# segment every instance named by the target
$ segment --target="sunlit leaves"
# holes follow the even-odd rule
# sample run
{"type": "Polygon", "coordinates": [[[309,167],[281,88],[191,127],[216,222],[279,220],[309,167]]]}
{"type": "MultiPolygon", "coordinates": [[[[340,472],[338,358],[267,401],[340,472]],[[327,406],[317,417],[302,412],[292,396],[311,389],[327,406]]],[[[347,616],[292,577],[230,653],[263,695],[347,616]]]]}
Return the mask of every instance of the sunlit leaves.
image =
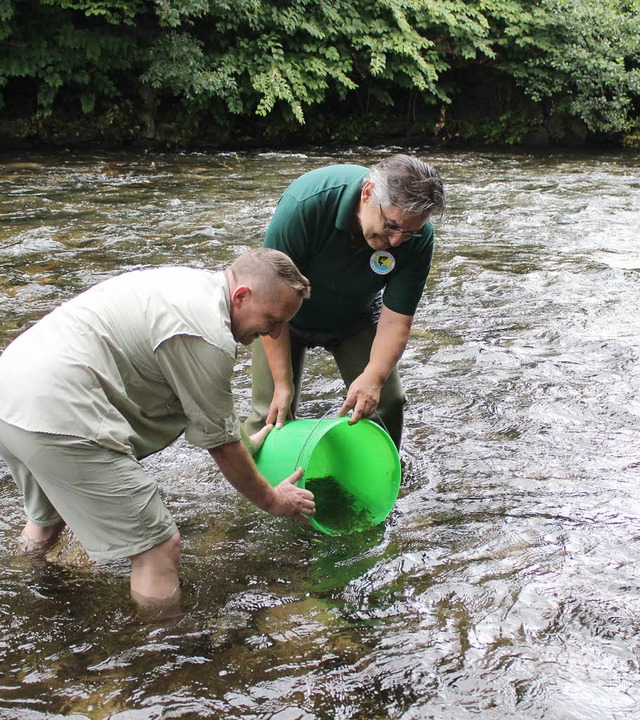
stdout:
{"type": "Polygon", "coordinates": [[[235,82],[229,69],[222,67],[213,68],[207,63],[203,50],[203,43],[187,34],[172,32],[160,37],[149,50],[147,71],[142,75],[141,79],[157,89],[171,92],[175,96],[191,101],[209,98],[219,92],[232,90],[235,82]]]}
{"type": "Polygon", "coordinates": [[[141,10],[143,6],[143,0],[139,0],[132,2],[129,0],[41,0],[42,4],[47,5],[55,5],[65,10],[78,11],[88,17],[96,17],[101,18],[113,25],[123,24],[132,25],[135,17],[141,10]]]}
{"type": "Polygon", "coordinates": [[[201,18],[208,14],[210,3],[206,0],[154,0],[155,8],[160,24],[167,27],[176,28],[184,24],[192,24],[195,19],[201,18]]]}

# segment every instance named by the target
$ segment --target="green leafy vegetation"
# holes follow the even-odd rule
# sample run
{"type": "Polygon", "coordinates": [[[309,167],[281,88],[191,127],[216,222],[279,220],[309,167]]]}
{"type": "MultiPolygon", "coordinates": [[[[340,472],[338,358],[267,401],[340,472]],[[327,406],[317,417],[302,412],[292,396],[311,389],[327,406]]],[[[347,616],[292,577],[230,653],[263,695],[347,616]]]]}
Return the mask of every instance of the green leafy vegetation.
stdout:
{"type": "Polygon", "coordinates": [[[343,0],[135,0],[0,0],[0,134],[54,142],[58,134],[83,141],[146,142],[177,146],[200,143],[217,146],[245,142],[350,142],[389,138],[510,143],[633,142],[640,134],[640,0],[362,0],[361,4],[343,0]]]}

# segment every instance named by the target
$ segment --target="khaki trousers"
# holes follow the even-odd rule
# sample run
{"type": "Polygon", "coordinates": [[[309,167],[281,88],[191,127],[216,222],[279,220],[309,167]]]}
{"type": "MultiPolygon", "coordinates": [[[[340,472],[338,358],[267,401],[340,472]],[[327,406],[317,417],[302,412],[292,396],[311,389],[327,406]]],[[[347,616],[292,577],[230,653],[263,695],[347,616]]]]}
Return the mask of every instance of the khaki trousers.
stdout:
{"type": "Polygon", "coordinates": [[[82,438],[26,431],[0,420],[0,456],[6,464],[23,496],[26,515],[35,525],[46,527],[65,521],[93,560],[109,560],[131,557],[163,543],[177,533],[177,527],[170,513],[163,504],[156,481],[145,473],[139,462],[127,455],[100,446],[82,438]]]}

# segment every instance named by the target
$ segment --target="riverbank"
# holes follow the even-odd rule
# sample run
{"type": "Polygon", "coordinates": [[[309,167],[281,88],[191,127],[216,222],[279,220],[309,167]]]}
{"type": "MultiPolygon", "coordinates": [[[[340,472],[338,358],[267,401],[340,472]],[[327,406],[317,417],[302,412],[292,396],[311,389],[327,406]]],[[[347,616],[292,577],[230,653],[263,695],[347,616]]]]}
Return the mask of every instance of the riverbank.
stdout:
{"type": "Polygon", "coordinates": [[[397,146],[402,147],[428,146],[455,149],[508,147],[513,149],[544,148],[573,149],[577,148],[608,149],[640,148],[640,133],[609,136],[590,132],[581,121],[568,117],[547,121],[530,116],[526,130],[515,134],[501,131],[495,114],[484,112],[482,102],[460,108],[428,112],[409,119],[404,113],[368,113],[349,115],[343,109],[334,113],[329,109],[320,110],[303,125],[291,125],[272,118],[226,118],[223,124],[211,121],[161,116],[152,119],[143,115],[118,116],[117,123],[110,114],[85,116],[65,113],[10,119],[0,117],[0,152],[61,150],[112,151],[141,150],[168,151],[239,151],[266,148],[281,150],[309,147],[397,146]]]}

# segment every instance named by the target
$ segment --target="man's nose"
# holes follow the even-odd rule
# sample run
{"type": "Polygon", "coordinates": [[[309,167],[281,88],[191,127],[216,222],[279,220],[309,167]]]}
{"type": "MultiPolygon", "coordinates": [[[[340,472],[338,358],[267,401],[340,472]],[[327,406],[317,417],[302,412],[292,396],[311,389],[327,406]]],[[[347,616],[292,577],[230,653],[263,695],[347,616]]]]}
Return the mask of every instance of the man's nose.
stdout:
{"type": "Polygon", "coordinates": [[[391,232],[388,234],[388,238],[389,244],[393,247],[398,247],[404,242],[406,238],[402,232],[391,232]]]}

